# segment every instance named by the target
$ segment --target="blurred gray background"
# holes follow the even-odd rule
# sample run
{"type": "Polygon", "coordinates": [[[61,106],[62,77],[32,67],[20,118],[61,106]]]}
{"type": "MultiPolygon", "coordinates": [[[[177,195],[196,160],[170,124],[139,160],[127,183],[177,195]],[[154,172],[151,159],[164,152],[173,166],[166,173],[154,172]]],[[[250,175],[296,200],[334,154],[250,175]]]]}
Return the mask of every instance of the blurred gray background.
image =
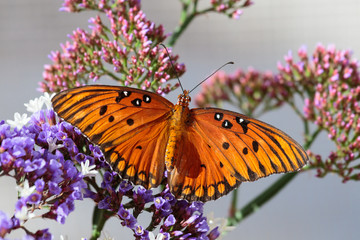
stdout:
{"type": "MultiPolygon", "coordinates": [[[[186,31],[175,46],[174,52],[180,55],[180,61],[186,64],[188,70],[182,78],[183,84],[188,90],[219,66],[228,61],[234,61],[235,65],[226,67],[226,72],[233,72],[238,68],[245,69],[250,66],[262,71],[269,70],[276,72],[276,63],[291,49],[295,56],[298,48],[303,45],[308,46],[308,53],[312,52],[317,43],[321,42],[325,45],[335,44],[338,49],[353,49],[355,59],[360,57],[360,0],[316,0],[291,1],[285,0],[255,0],[255,5],[245,9],[243,15],[237,21],[218,14],[210,14],[197,18],[186,31]]],[[[51,63],[47,56],[53,50],[60,49],[59,44],[68,40],[67,35],[78,27],[87,28],[87,21],[92,14],[87,12],[78,14],[59,12],[62,1],[29,0],[0,0],[0,69],[1,73],[0,104],[0,119],[12,119],[15,112],[26,113],[24,103],[41,95],[36,90],[38,82],[42,80],[43,65],[51,63]]],[[[350,182],[342,184],[341,179],[334,175],[330,175],[323,179],[314,178],[315,172],[307,172],[299,176],[278,195],[262,208],[243,222],[223,239],[359,239],[358,228],[360,217],[360,200],[359,183],[350,182]]],[[[71,213],[65,225],[39,219],[33,220],[30,229],[49,227],[58,240],[61,233],[70,239],[78,239],[89,236],[93,202],[87,200],[77,203],[75,212],[71,213]]],[[[166,32],[171,32],[177,24],[181,7],[179,1],[149,0],[143,2],[143,9],[149,19],[165,26],[166,32]]],[[[302,124],[287,107],[265,115],[261,119],[281,128],[301,143],[302,124]]],[[[12,179],[1,177],[0,182],[1,191],[0,209],[12,216],[16,199],[15,183],[12,179]]],[[[245,183],[240,186],[239,205],[245,204],[278,178],[278,176],[272,176],[253,183],[245,183]]],[[[214,212],[215,217],[226,217],[231,199],[229,195],[214,202],[206,203],[205,213],[214,212]]],[[[105,231],[116,239],[131,239],[131,231],[123,228],[117,219],[113,219],[105,225],[105,231]]],[[[311,150],[325,155],[331,150],[324,134],[311,150]]],[[[168,96],[174,102],[179,92],[174,92],[168,96]]],[[[12,237],[20,238],[24,233],[20,231],[12,237]]]]}

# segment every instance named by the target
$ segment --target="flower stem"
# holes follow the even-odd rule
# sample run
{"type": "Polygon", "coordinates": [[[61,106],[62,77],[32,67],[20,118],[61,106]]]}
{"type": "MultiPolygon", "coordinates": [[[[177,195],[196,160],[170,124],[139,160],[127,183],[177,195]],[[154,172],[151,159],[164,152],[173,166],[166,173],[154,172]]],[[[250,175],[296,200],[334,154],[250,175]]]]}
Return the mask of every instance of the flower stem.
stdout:
{"type": "Polygon", "coordinates": [[[236,213],[237,205],[238,195],[237,197],[238,193],[238,189],[235,189],[232,193],[232,198],[231,205],[229,211],[229,216],[230,218],[234,218],[236,213]]]}
{"type": "Polygon", "coordinates": [[[180,36],[185,30],[196,15],[196,8],[192,13],[188,14],[187,15],[187,10],[189,6],[186,4],[184,4],[183,7],[180,20],[180,25],[176,27],[173,33],[170,38],[169,42],[169,46],[174,46],[177,40],[180,36]]]}
{"type": "Polygon", "coordinates": [[[170,38],[168,46],[174,46],[177,40],[186,29],[195,17],[201,15],[205,14],[209,12],[214,11],[214,7],[211,7],[200,10],[197,9],[198,4],[198,0],[183,0],[182,3],[182,9],[179,23],[180,22],[179,26],[176,27],[173,33],[170,38]],[[192,8],[193,9],[189,10],[191,4],[192,4],[192,8]]]}
{"type": "Polygon", "coordinates": [[[90,240],[97,240],[100,236],[105,223],[108,218],[106,212],[106,210],[102,209],[100,209],[96,206],[95,205],[94,209],[92,221],[92,234],[90,240]]]}
{"type": "Polygon", "coordinates": [[[268,201],[273,197],[289,183],[298,173],[299,172],[295,172],[291,173],[288,173],[283,176],[262,193],[255,198],[246,205],[241,209],[236,211],[235,216],[233,217],[229,217],[228,220],[228,225],[230,226],[234,226],[234,225],[239,223],[257,210],[264,204],[268,201]]]}

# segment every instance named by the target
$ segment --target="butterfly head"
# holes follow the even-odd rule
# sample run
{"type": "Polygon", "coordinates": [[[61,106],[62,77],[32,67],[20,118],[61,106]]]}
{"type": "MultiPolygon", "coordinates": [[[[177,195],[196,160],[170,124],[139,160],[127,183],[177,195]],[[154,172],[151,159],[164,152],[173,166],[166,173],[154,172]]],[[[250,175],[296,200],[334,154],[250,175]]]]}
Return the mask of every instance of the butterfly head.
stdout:
{"type": "Polygon", "coordinates": [[[181,93],[178,97],[178,101],[177,104],[184,107],[187,107],[191,101],[191,97],[189,95],[189,91],[185,90],[184,90],[182,95],[181,93]]]}

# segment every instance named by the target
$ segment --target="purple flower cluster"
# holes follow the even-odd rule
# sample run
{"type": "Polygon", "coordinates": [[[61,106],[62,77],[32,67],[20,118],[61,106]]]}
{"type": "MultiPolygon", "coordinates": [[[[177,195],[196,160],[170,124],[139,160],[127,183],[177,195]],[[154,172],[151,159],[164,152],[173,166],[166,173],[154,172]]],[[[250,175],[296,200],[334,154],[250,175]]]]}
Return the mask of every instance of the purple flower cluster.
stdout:
{"type": "MultiPolygon", "coordinates": [[[[1,176],[8,176],[14,178],[18,186],[19,198],[15,205],[15,214],[11,218],[11,223],[2,213],[1,231],[0,236],[3,237],[12,230],[20,228],[24,228],[23,224],[30,219],[34,217],[39,217],[53,219],[60,223],[64,223],[66,218],[74,209],[74,201],[83,199],[82,191],[86,186],[82,172],[78,170],[77,166],[84,161],[90,161],[93,165],[98,159],[91,152],[83,153],[81,147],[85,145],[86,141],[80,132],[66,122],[56,123],[55,115],[52,110],[42,110],[33,114],[27,125],[13,129],[3,121],[0,122],[0,156],[1,176]],[[47,209],[47,211],[38,212],[39,209],[47,209]]],[[[34,233],[27,231],[28,239],[50,239],[51,234],[45,229],[34,233]]]]}
{"type": "Polygon", "coordinates": [[[220,105],[224,102],[227,102],[241,109],[244,114],[251,115],[260,114],[277,107],[281,106],[284,102],[290,98],[292,94],[291,90],[293,83],[285,81],[270,72],[261,73],[251,68],[247,71],[239,70],[230,76],[222,71],[218,72],[202,85],[202,91],[196,96],[196,104],[201,107],[205,107],[213,104],[220,105]]]}
{"type": "Polygon", "coordinates": [[[308,57],[306,50],[303,46],[298,52],[299,61],[295,62],[293,58],[290,54],[285,57],[286,63],[285,67],[279,64],[280,75],[282,79],[295,82],[295,91],[303,93],[305,106],[304,107],[304,118],[309,121],[315,123],[318,128],[327,132],[329,139],[335,144],[336,149],[330,152],[328,157],[324,158],[317,154],[311,153],[312,158],[314,159],[311,163],[313,168],[317,168],[317,174],[320,178],[324,176],[329,172],[333,172],[342,177],[344,182],[350,180],[360,180],[359,162],[360,144],[360,75],[358,69],[360,65],[358,61],[351,58],[351,52],[347,50],[341,51],[336,49],[331,45],[326,48],[319,43],[311,57],[308,57]]]}
{"type": "Polygon", "coordinates": [[[105,171],[101,188],[96,191],[88,191],[86,195],[91,198],[96,202],[99,209],[105,210],[108,214],[107,218],[114,216],[118,217],[122,225],[132,230],[134,234],[135,239],[150,239],[150,234],[153,229],[158,228],[164,239],[176,238],[181,239],[216,239],[220,234],[216,228],[209,231],[207,220],[203,215],[203,203],[197,202],[190,203],[184,200],[176,200],[169,190],[168,185],[161,193],[156,194],[151,190],[147,190],[141,186],[134,187],[131,183],[126,180],[122,181],[116,173],[109,171],[105,171]],[[150,223],[145,227],[139,224],[137,220],[139,215],[144,213],[151,214],[152,216],[150,223]]]}
{"type": "Polygon", "coordinates": [[[91,0],[80,1],[76,0],[66,0],[63,5],[62,11],[74,11],[95,10],[106,17],[108,24],[104,23],[100,15],[90,19],[92,32],[88,32],[82,29],[77,29],[70,36],[71,41],[61,45],[62,53],[58,51],[52,52],[49,56],[53,63],[45,66],[45,70],[43,74],[44,81],[39,83],[41,92],[57,92],[64,89],[87,84],[90,79],[95,81],[104,75],[127,86],[131,85],[154,91],[160,94],[165,94],[177,87],[179,83],[171,84],[167,82],[173,78],[184,73],[185,69],[184,65],[176,63],[178,56],[168,55],[162,47],[158,45],[166,39],[163,28],[146,19],[145,15],[141,10],[140,1],[118,1],[102,0],[95,1],[91,0]],[[175,68],[171,67],[170,58],[175,68]]]}
{"type": "Polygon", "coordinates": [[[63,225],[68,215],[74,210],[74,201],[90,197],[97,205],[94,212],[96,221],[105,223],[106,220],[112,216],[117,216],[122,224],[134,232],[135,239],[150,239],[153,229],[158,228],[164,240],[176,237],[183,239],[215,239],[220,235],[216,227],[210,233],[206,219],[203,215],[202,203],[190,203],[184,200],[176,200],[169,190],[167,186],[159,194],[154,194],[152,190],[148,190],[141,186],[134,187],[130,182],[120,179],[119,175],[111,170],[99,148],[90,144],[78,129],[65,122],[58,122],[53,110],[49,109],[43,110],[42,108],[45,103],[48,107],[51,96],[46,95],[31,101],[26,105],[29,111],[35,112],[28,120],[25,114],[16,121],[8,121],[11,125],[7,124],[3,121],[0,122],[0,175],[14,178],[18,186],[18,199],[15,205],[15,214],[9,218],[5,213],[0,211],[0,237],[4,239],[8,233],[20,228],[26,231],[25,239],[52,239],[51,233],[46,229],[33,232],[27,229],[23,224],[35,217],[40,217],[55,220],[63,225]],[[145,228],[138,223],[137,218],[145,212],[152,215],[151,223],[145,228]],[[94,176],[99,172],[102,177],[100,185],[94,176]],[[105,214],[98,214],[101,210],[105,214]]]}

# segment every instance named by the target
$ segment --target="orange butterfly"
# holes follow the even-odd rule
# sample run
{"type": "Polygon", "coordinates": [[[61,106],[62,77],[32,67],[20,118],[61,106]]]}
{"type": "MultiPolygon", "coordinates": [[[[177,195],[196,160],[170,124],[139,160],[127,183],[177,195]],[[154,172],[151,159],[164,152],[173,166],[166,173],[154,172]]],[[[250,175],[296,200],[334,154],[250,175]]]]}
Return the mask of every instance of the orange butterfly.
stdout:
{"type": "Polygon", "coordinates": [[[184,91],[178,98],[178,103],[174,105],[166,99],[152,92],[126,87],[98,85],[92,85],[65,90],[57,94],[52,100],[53,106],[59,117],[79,128],[93,143],[99,145],[108,162],[124,179],[128,179],[137,184],[142,185],[147,189],[156,187],[162,182],[166,168],[168,175],[168,183],[171,191],[176,197],[194,201],[206,201],[216,199],[228,193],[244,181],[253,181],[271,174],[298,170],[307,163],[308,157],[303,148],[289,136],[271,125],[235,112],[214,108],[201,108],[189,109],[188,105],[191,100],[188,91],[184,91]]]}

